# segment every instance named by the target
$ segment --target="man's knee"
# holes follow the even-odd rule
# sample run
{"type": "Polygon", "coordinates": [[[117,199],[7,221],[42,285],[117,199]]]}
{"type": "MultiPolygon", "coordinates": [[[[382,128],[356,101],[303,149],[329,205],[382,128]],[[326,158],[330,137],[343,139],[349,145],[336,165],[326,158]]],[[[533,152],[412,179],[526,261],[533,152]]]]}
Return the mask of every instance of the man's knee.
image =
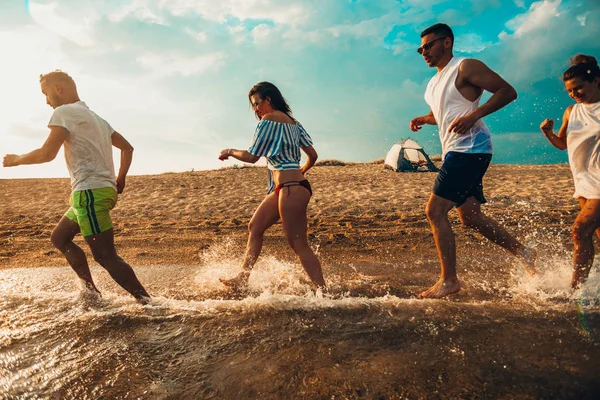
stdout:
{"type": "Polygon", "coordinates": [[[296,252],[298,247],[297,244],[297,242],[293,240],[288,238],[287,240],[288,244],[293,251],[296,252]]]}
{"type": "Polygon", "coordinates": [[[106,258],[103,254],[93,252],[93,257],[96,262],[101,265],[105,262],[106,258]]]}
{"type": "Polygon", "coordinates": [[[573,226],[572,231],[572,236],[574,240],[580,240],[592,236],[594,232],[598,227],[593,221],[580,221],[576,220],[573,226]]]}
{"type": "Polygon", "coordinates": [[[73,239],[67,236],[66,236],[62,233],[56,229],[52,231],[51,237],[51,241],[55,248],[62,251],[65,247],[65,246],[73,239]]]}
{"type": "Polygon", "coordinates": [[[105,268],[106,268],[112,265],[117,261],[119,260],[119,258],[115,252],[103,252],[97,251],[92,253],[95,261],[99,264],[105,268]]]}
{"type": "Polygon", "coordinates": [[[482,225],[482,217],[481,215],[477,215],[469,214],[468,215],[462,214],[459,213],[459,218],[461,222],[462,225],[468,228],[476,229],[477,228],[482,225]]]}
{"type": "Polygon", "coordinates": [[[449,211],[440,205],[429,201],[426,207],[426,215],[431,224],[435,224],[447,217],[449,211]]]}

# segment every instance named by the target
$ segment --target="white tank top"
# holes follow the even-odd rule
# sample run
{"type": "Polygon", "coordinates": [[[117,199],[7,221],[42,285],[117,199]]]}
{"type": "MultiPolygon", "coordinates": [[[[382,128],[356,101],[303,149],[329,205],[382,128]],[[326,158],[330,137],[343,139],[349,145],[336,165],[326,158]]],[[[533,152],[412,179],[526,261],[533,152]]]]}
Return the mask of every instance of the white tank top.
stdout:
{"type": "Polygon", "coordinates": [[[574,105],[570,114],[567,130],[567,144],[569,161],[574,181],[575,189],[574,198],[583,197],[587,199],[600,199],[600,102],[590,104],[585,104],[579,103],[574,105]]]}
{"type": "Polygon", "coordinates": [[[455,83],[459,70],[459,66],[465,58],[453,57],[448,64],[431,79],[425,93],[425,99],[432,111],[439,128],[439,133],[442,146],[443,158],[450,151],[465,153],[481,153],[492,154],[492,144],[489,129],[480,118],[470,130],[460,135],[449,131],[450,126],[455,119],[466,115],[478,108],[481,96],[472,102],[463,97],[456,87],[455,83]]]}

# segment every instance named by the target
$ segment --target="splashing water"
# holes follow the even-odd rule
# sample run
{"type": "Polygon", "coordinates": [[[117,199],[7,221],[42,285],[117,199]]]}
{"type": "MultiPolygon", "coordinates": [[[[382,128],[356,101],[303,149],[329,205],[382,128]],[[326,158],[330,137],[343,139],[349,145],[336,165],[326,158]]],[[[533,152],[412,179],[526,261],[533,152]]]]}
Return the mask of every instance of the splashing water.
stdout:
{"type": "MultiPolygon", "coordinates": [[[[505,283],[472,272],[469,281],[483,291],[485,295],[465,295],[460,302],[403,298],[387,293],[397,282],[383,282],[375,276],[362,273],[358,261],[343,274],[329,273],[326,277],[334,295],[315,294],[299,263],[265,257],[260,259],[250,277],[248,297],[236,298],[218,280],[238,274],[242,259],[240,243],[225,240],[202,252],[198,266],[156,266],[136,268],[136,272],[154,298],[149,306],[142,307],[115,285],[104,270],[92,268],[103,297],[100,301],[82,302],[74,273],[68,268],[37,268],[0,271],[0,393],[9,398],[59,397],[64,398],[132,397],[149,398],[235,398],[344,397],[409,397],[472,394],[491,397],[532,394],[549,397],[568,381],[570,393],[577,395],[599,387],[595,375],[600,357],[597,343],[591,335],[573,335],[573,331],[594,331],[598,322],[598,304],[585,304],[585,326],[572,326],[578,317],[572,303],[555,300],[566,294],[565,276],[569,274],[567,260],[547,258],[544,271],[531,281],[518,274],[518,266],[508,266],[513,284],[498,291],[505,283]],[[560,370],[550,383],[544,367],[530,367],[546,360],[551,353],[553,361],[571,363],[577,358],[578,381],[569,380],[568,372],[560,370]],[[483,394],[479,377],[483,369],[495,379],[483,394]]],[[[597,298],[598,274],[594,272],[581,293],[597,298]]],[[[398,275],[408,273],[400,267],[398,275]]]]}

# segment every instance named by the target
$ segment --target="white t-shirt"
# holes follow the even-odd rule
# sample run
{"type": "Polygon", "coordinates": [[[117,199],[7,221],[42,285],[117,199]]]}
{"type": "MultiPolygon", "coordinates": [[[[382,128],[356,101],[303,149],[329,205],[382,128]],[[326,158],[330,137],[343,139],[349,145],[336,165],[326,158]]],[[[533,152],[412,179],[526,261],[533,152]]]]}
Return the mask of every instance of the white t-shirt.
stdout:
{"type": "Polygon", "coordinates": [[[90,110],[84,102],[80,101],[63,105],[56,108],[48,124],[49,127],[56,126],[65,128],[69,133],[64,145],[65,158],[71,179],[72,190],[76,191],[109,187],[116,188],[116,182],[112,152],[112,135],[115,131],[106,121],[90,110]]]}

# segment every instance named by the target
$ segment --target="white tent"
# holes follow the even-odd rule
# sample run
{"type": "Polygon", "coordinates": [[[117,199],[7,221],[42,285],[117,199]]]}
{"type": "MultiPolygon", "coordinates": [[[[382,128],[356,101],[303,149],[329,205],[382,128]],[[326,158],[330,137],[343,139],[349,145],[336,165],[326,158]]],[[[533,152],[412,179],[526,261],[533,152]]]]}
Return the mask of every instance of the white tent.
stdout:
{"type": "Polygon", "coordinates": [[[429,157],[420,145],[415,141],[411,139],[405,139],[393,145],[387,154],[384,163],[384,168],[389,168],[397,172],[415,172],[419,171],[430,172],[430,171],[435,172],[437,169],[429,157]]]}

